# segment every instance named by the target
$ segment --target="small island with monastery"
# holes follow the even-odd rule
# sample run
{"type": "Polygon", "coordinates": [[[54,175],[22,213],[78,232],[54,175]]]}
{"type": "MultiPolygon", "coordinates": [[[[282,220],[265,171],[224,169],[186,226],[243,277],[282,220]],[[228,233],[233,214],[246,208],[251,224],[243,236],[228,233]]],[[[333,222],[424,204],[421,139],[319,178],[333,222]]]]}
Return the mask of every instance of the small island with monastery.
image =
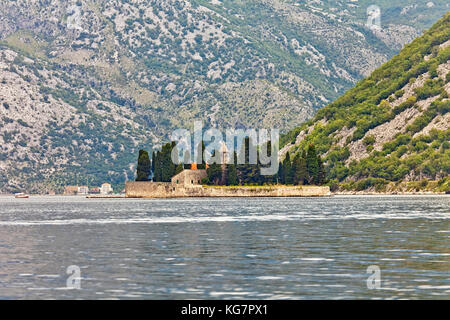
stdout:
{"type": "MultiPolygon", "coordinates": [[[[233,153],[234,161],[227,161],[230,156],[225,148],[221,148],[221,159],[220,164],[203,162],[199,164],[195,163],[174,164],[171,158],[172,149],[176,147],[174,143],[168,143],[162,147],[161,151],[152,152],[151,161],[147,151],[140,150],[139,155],[136,181],[130,181],[126,183],[125,190],[127,198],[172,198],[195,197],[310,197],[331,196],[330,187],[325,185],[326,181],[325,172],[321,158],[317,154],[313,145],[308,146],[307,150],[293,156],[291,161],[291,156],[288,152],[279,166],[276,175],[261,175],[261,163],[249,164],[247,150],[245,164],[237,164],[237,154],[233,153]]],[[[245,145],[248,147],[248,140],[245,145]]]]}

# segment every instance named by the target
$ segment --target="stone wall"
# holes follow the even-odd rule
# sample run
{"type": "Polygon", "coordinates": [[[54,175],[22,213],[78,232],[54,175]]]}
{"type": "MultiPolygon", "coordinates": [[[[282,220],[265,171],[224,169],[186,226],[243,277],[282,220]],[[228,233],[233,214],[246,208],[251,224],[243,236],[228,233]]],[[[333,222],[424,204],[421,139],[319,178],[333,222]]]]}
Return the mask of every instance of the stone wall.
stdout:
{"type": "Polygon", "coordinates": [[[178,186],[171,183],[135,182],[126,182],[126,198],[171,198],[194,197],[306,197],[327,196],[332,195],[328,186],[271,186],[249,187],[241,187],[243,186],[233,187],[203,186],[194,186],[188,187],[178,186]]]}

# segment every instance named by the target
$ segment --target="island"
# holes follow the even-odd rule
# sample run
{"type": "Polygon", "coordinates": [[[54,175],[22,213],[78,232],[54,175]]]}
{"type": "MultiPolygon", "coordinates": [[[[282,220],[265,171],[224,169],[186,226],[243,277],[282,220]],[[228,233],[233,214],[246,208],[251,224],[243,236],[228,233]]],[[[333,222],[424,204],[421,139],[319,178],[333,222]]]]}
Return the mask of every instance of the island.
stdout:
{"type": "MultiPolygon", "coordinates": [[[[187,164],[174,164],[170,159],[170,155],[174,146],[173,142],[162,146],[161,151],[153,152],[151,161],[147,151],[140,150],[139,155],[136,181],[126,182],[125,191],[127,198],[171,198],[194,197],[312,197],[331,196],[330,187],[326,183],[325,171],[321,159],[317,154],[312,144],[303,152],[295,155],[292,159],[288,152],[284,159],[279,165],[279,170],[275,175],[265,176],[260,174],[261,164],[237,164],[237,161],[224,161],[220,164],[197,163],[187,164]]],[[[227,158],[227,150],[222,150],[222,160],[227,158]]],[[[236,160],[237,156],[235,152],[232,157],[236,160]]]]}

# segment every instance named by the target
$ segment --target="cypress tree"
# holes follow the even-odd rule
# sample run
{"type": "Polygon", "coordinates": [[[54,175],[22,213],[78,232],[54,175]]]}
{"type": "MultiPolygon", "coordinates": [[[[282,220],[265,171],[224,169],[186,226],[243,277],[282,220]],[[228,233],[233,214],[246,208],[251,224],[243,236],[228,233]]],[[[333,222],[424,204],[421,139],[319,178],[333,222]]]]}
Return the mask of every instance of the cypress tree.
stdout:
{"type": "Polygon", "coordinates": [[[279,163],[278,177],[276,178],[278,178],[278,182],[279,184],[283,184],[285,183],[284,178],[284,169],[283,162],[279,163]]]}
{"type": "MultiPolygon", "coordinates": [[[[208,179],[209,183],[215,185],[219,185],[222,179],[222,169],[221,165],[216,163],[211,163],[213,164],[210,164],[208,169],[207,170],[208,179]]],[[[216,151],[214,151],[212,155],[212,157],[214,157],[216,151]]]]}
{"type": "MultiPolygon", "coordinates": [[[[261,185],[265,183],[275,184],[277,181],[278,176],[279,172],[278,172],[273,175],[259,175],[261,185]]],[[[270,159],[272,152],[272,144],[270,140],[266,143],[267,145],[267,155],[270,159]]],[[[262,167],[268,167],[268,165],[263,165],[259,160],[258,162],[258,172],[260,173],[262,167]]]]}
{"type": "Polygon", "coordinates": [[[300,154],[296,154],[298,155],[294,158],[293,165],[294,179],[293,183],[297,185],[304,185],[307,180],[307,174],[306,159],[302,156],[300,154]]]}
{"type": "Polygon", "coordinates": [[[317,158],[318,160],[318,169],[319,167],[318,174],[318,185],[322,185],[326,183],[326,174],[322,159],[321,158],[319,154],[317,158]]]}
{"type": "Polygon", "coordinates": [[[161,166],[162,170],[161,175],[161,181],[164,182],[170,182],[172,177],[175,175],[177,165],[173,163],[171,156],[172,151],[176,144],[175,142],[171,142],[173,143],[168,143],[162,147],[161,154],[161,166]]]}
{"type": "Polygon", "coordinates": [[[156,156],[154,151],[152,151],[151,168],[153,175],[154,175],[155,170],[155,166],[156,156]]]}
{"type": "Polygon", "coordinates": [[[155,154],[155,159],[153,163],[154,166],[153,179],[154,182],[161,182],[162,180],[162,175],[161,158],[161,154],[158,150],[155,154]]]}
{"type": "Polygon", "coordinates": [[[253,150],[254,146],[251,141],[249,137],[246,137],[242,146],[243,150],[240,152],[244,152],[245,158],[245,163],[237,166],[238,174],[240,178],[241,183],[246,184],[256,184],[254,183],[260,184],[261,182],[260,168],[259,161],[255,164],[250,164],[250,150],[253,150]]]}
{"type": "Polygon", "coordinates": [[[286,156],[283,162],[283,168],[284,184],[293,184],[293,174],[292,165],[289,152],[287,152],[286,156]]]}
{"type": "Polygon", "coordinates": [[[139,153],[137,169],[137,174],[136,181],[149,181],[149,177],[151,173],[151,163],[148,152],[144,150],[140,150],[139,153]]]}
{"type": "Polygon", "coordinates": [[[234,152],[233,157],[234,157],[234,161],[233,164],[229,165],[228,164],[227,179],[227,185],[235,186],[239,184],[237,173],[236,162],[237,164],[237,156],[236,152],[234,152]]]}
{"type": "Polygon", "coordinates": [[[313,144],[310,144],[307,151],[306,159],[306,163],[309,179],[309,184],[318,184],[319,176],[319,164],[317,155],[315,147],[313,144]]]}

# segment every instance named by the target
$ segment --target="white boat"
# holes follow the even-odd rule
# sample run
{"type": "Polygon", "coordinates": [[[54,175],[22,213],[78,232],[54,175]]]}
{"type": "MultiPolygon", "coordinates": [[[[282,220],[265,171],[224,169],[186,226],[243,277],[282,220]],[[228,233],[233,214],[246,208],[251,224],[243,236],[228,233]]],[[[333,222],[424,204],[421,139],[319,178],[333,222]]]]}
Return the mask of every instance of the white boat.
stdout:
{"type": "Polygon", "coordinates": [[[29,195],[27,195],[23,193],[16,193],[15,196],[15,198],[21,199],[25,199],[29,198],[29,195]]]}

